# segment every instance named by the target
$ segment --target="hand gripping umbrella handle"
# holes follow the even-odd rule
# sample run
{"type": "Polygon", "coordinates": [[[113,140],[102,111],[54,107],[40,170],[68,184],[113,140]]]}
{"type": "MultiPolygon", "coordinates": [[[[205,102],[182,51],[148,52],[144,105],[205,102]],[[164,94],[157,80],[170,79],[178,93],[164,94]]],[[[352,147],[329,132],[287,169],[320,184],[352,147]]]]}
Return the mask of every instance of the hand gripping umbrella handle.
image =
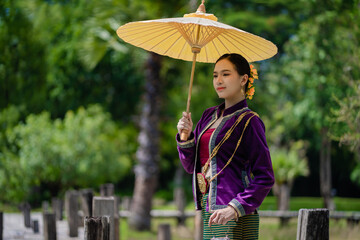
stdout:
{"type": "MultiPolygon", "coordinates": [[[[187,103],[186,112],[189,113],[190,107],[191,97],[193,81],[194,76],[196,59],[197,55],[200,51],[194,51],[193,49],[193,58],[191,74],[189,86],[188,95],[187,103]]],[[[186,141],[188,139],[190,132],[186,132],[182,131],[180,135],[180,139],[183,141],[186,141]]]]}
{"type": "Polygon", "coordinates": [[[188,139],[189,135],[187,132],[182,131],[180,135],[180,139],[183,141],[186,141],[188,139]]]}

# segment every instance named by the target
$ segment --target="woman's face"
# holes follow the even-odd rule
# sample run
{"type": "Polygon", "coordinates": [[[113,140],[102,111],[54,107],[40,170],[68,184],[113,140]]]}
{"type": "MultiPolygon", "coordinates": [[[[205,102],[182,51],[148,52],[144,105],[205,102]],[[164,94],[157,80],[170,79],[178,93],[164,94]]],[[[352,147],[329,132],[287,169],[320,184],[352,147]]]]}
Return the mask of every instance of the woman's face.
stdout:
{"type": "Polygon", "coordinates": [[[243,77],[248,75],[239,75],[234,66],[228,59],[223,59],[216,63],[213,74],[213,85],[219,97],[227,100],[233,100],[235,101],[244,97],[245,96],[243,88],[246,83],[243,77]]]}

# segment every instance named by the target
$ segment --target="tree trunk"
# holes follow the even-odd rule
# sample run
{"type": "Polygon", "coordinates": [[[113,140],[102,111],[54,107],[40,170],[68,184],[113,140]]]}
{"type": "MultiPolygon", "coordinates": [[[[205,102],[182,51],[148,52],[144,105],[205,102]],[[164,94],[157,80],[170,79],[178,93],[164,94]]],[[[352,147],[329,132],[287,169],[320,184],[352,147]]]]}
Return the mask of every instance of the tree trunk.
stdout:
{"type": "MultiPolygon", "coordinates": [[[[274,186],[274,194],[276,195],[277,199],[277,209],[282,211],[286,211],[289,210],[290,195],[292,186],[292,183],[284,183],[280,185],[276,184],[274,186]]],[[[285,217],[281,217],[280,220],[280,225],[282,226],[286,226],[288,223],[290,219],[290,218],[285,217]]]]}
{"type": "Polygon", "coordinates": [[[289,210],[290,192],[290,188],[287,183],[285,183],[277,187],[279,188],[278,197],[277,206],[278,210],[282,210],[284,211],[289,210]]]}
{"type": "Polygon", "coordinates": [[[332,187],[331,178],[331,141],[328,135],[328,129],[326,128],[322,128],[321,133],[321,139],[320,160],[320,188],[321,194],[323,198],[324,203],[324,207],[330,210],[334,210],[335,208],[331,193],[331,185],[332,187]]]}
{"type": "Polygon", "coordinates": [[[146,73],[145,100],[140,121],[140,133],[138,138],[139,146],[136,154],[138,163],[135,167],[135,183],[133,199],[129,221],[130,227],[136,230],[150,230],[151,223],[150,212],[152,204],[152,198],[157,185],[157,180],[159,156],[159,132],[158,128],[160,107],[159,105],[160,87],[160,81],[161,57],[154,53],[150,53],[146,66],[146,73]]]}
{"type": "Polygon", "coordinates": [[[178,166],[176,170],[174,182],[175,183],[174,192],[174,199],[177,209],[181,214],[181,215],[178,219],[178,226],[185,226],[185,221],[186,219],[184,213],[185,213],[185,209],[186,201],[183,181],[185,172],[183,168],[182,164],[178,164],[178,166]]]}

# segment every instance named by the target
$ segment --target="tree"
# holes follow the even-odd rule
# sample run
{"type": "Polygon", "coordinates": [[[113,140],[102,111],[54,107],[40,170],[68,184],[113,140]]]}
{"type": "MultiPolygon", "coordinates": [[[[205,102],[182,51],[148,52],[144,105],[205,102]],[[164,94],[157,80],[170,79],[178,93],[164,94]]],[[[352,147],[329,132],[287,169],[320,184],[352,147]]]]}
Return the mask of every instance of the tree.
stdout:
{"type": "Polygon", "coordinates": [[[358,11],[358,7],[340,1],[331,5],[323,4],[320,1],[314,11],[314,17],[301,24],[298,32],[289,41],[285,47],[285,53],[281,58],[281,66],[271,79],[275,81],[278,85],[272,91],[280,95],[275,95],[276,99],[281,99],[278,104],[279,108],[283,107],[287,101],[294,102],[294,107],[290,109],[289,116],[296,115],[300,121],[300,128],[294,124],[292,128],[287,128],[288,134],[288,138],[292,134],[301,138],[310,133],[314,136],[318,136],[318,142],[313,141],[312,145],[317,147],[319,152],[320,166],[320,182],[321,194],[324,198],[324,206],[330,209],[334,209],[331,192],[331,140],[329,135],[330,123],[330,110],[336,103],[334,97],[342,98],[348,90],[342,71],[344,67],[344,59],[352,58],[353,54],[350,50],[353,45],[351,42],[353,38],[352,30],[355,24],[353,12],[358,11]],[[322,11],[318,10],[322,7],[322,11]]]}
{"type": "Polygon", "coordinates": [[[334,97],[336,102],[331,112],[331,135],[334,140],[339,141],[339,145],[348,145],[355,156],[355,161],[351,175],[352,181],[359,185],[360,185],[360,115],[359,116],[360,108],[360,64],[359,59],[360,49],[359,45],[360,29],[358,24],[360,20],[360,10],[359,6],[344,19],[343,26],[340,30],[339,34],[343,40],[338,41],[340,51],[338,55],[340,61],[344,62],[343,71],[343,80],[349,85],[344,98],[334,97]],[[341,36],[347,36],[344,38],[341,36]]]}
{"type": "Polygon", "coordinates": [[[152,196],[154,195],[157,185],[159,169],[159,162],[160,158],[159,149],[159,144],[160,96],[161,82],[160,77],[161,57],[155,53],[151,53],[146,65],[145,75],[146,79],[146,83],[142,113],[140,117],[140,132],[138,138],[139,146],[136,154],[138,163],[135,167],[135,178],[136,176],[131,211],[131,215],[129,219],[129,225],[133,228],[139,230],[149,230],[151,221],[150,211],[152,206],[152,196]]]}
{"type": "MultiPolygon", "coordinates": [[[[275,147],[271,149],[271,157],[273,165],[275,177],[275,184],[273,188],[274,195],[277,197],[277,209],[284,211],[289,210],[290,196],[291,190],[295,179],[300,176],[308,176],[309,172],[309,168],[307,163],[307,159],[305,155],[305,145],[303,141],[298,141],[290,144],[290,149],[282,148],[275,148],[275,147]]],[[[286,223],[288,219],[281,219],[282,224],[286,223]]]]}
{"type": "Polygon", "coordinates": [[[23,106],[23,114],[31,112],[39,112],[42,110],[40,106],[45,101],[46,97],[45,81],[44,77],[46,73],[47,64],[44,60],[44,45],[36,38],[32,24],[27,18],[24,12],[15,1],[5,0],[0,3],[0,49],[1,53],[0,58],[0,92],[1,96],[0,103],[0,109],[6,108],[12,105],[23,106]],[[33,94],[35,89],[38,94],[33,94]]]}
{"type": "MultiPolygon", "coordinates": [[[[25,123],[21,123],[6,132],[10,147],[3,149],[5,153],[0,155],[2,165],[0,177],[0,188],[8,189],[1,197],[2,201],[20,202],[24,199],[40,201],[39,197],[54,197],[62,194],[70,188],[83,188],[95,186],[108,182],[117,182],[123,177],[129,169],[131,164],[130,157],[136,146],[131,144],[134,132],[124,129],[120,129],[111,119],[109,114],[103,112],[100,106],[94,105],[87,109],[81,108],[76,112],[68,111],[63,121],[59,119],[52,121],[49,113],[45,112],[38,115],[31,114],[26,119],[25,123]],[[32,194],[34,187],[45,187],[45,191],[38,194],[32,194]]],[[[7,111],[0,114],[1,120],[4,113],[11,113],[7,111]]]]}
{"type": "Polygon", "coordinates": [[[137,71],[139,64],[134,59],[132,51],[125,48],[116,35],[116,28],[128,18],[127,1],[112,1],[108,0],[100,1],[87,0],[71,1],[56,0],[52,1],[45,1],[39,0],[31,1],[15,0],[31,23],[34,31],[33,35],[43,46],[44,55],[42,59],[46,64],[46,70],[42,79],[45,83],[46,99],[37,105],[41,110],[45,110],[51,113],[52,118],[63,117],[69,109],[75,110],[81,106],[98,103],[113,115],[114,119],[127,122],[131,121],[135,105],[139,102],[141,94],[139,90],[143,84],[142,75],[137,71]],[[130,100],[134,105],[126,103],[130,100]]]}
{"type": "MultiPolygon", "coordinates": [[[[159,139],[160,133],[159,128],[160,112],[162,99],[161,92],[161,57],[151,52],[146,62],[145,79],[146,79],[144,101],[140,122],[139,147],[137,153],[138,164],[135,167],[135,184],[131,215],[129,221],[131,227],[138,230],[149,230],[151,225],[150,211],[152,204],[152,199],[157,185],[160,157],[159,139]]],[[[182,1],[172,1],[160,2],[154,7],[154,1],[141,1],[143,6],[152,5],[152,8],[147,8],[150,18],[164,17],[164,15],[172,16],[182,5],[182,1]]]]}
{"type": "MultiPolygon", "coordinates": [[[[161,86],[160,81],[161,64],[160,57],[154,54],[149,54],[146,61],[144,93],[142,111],[140,118],[139,147],[137,151],[137,156],[138,162],[135,168],[135,183],[133,201],[131,214],[129,221],[131,227],[140,230],[146,230],[150,229],[150,212],[152,204],[152,198],[157,186],[160,157],[159,146],[159,124],[161,106],[160,93],[161,86]]],[[[89,35],[83,48],[83,60],[91,67],[96,66],[100,61],[104,55],[104,49],[115,44],[112,37],[105,38],[100,36],[110,36],[109,31],[114,24],[109,26],[103,23],[107,21],[106,16],[115,16],[113,10],[115,6],[110,7],[113,2],[106,2],[96,3],[96,9],[102,9],[101,13],[95,11],[93,17],[88,21],[89,35]]],[[[121,17],[116,18],[121,21],[118,26],[132,20],[140,20],[144,18],[157,18],[177,12],[181,5],[181,1],[166,2],[142,1],[132,1],[129,5],[129,1],[120,1],[123,5],[124,11],[121,17]]],[[[114,50],[128,53],[128,51],[122,47],[117,46],[114,50]]],[[[138,59],[137,65],[143,61],[138,59]]],[[[132,104],[133,108],[136,105],[132,104]]],[[[128,44],[127,47],[131,48],[128,44]]]]}
{"type": "Polygon", "coordinates": [[[353,91],[353,93],[340,101],[341,100],[337,99],[338,105],[339,108],[333,108],[334,122],[334,127],[332,131],[332,138],[338,141],[340,145],[348,145],[350,149],[355,155],[355,165],[351,174],[351,180],[360,186],[360,80],[351,80],[349,85],[353,91]]]}

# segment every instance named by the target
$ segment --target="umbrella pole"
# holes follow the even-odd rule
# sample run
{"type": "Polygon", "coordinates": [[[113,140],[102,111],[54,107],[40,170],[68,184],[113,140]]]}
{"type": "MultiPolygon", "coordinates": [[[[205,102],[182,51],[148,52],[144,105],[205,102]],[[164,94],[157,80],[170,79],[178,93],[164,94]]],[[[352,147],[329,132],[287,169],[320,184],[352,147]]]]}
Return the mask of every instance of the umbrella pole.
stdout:
{"type": "MultiPolygon", "coordinates": [[[[186,112],[189,113],[190,107],[191,97],[193,81],[195,69],[197,55],[200,51],[199,52],[195,51],[193,51],[193,58],[191,74],[190,79],[188,94],[187,103],[186,112]]],[[[188,137],[189,133],[185,132],[181,132],[180,137],[181,140],[184,141],[188,139],[188,137]]]]}
{"type": "Polygon", "coordinates": [[[193,82],[195,69],[197,54],[198,53],[194,53],[193,56],[192,68],[191,73],[189,86],[188,95],[187,103],[186,112],[189,113],[190,107],[191,98],[193,82]]]}

